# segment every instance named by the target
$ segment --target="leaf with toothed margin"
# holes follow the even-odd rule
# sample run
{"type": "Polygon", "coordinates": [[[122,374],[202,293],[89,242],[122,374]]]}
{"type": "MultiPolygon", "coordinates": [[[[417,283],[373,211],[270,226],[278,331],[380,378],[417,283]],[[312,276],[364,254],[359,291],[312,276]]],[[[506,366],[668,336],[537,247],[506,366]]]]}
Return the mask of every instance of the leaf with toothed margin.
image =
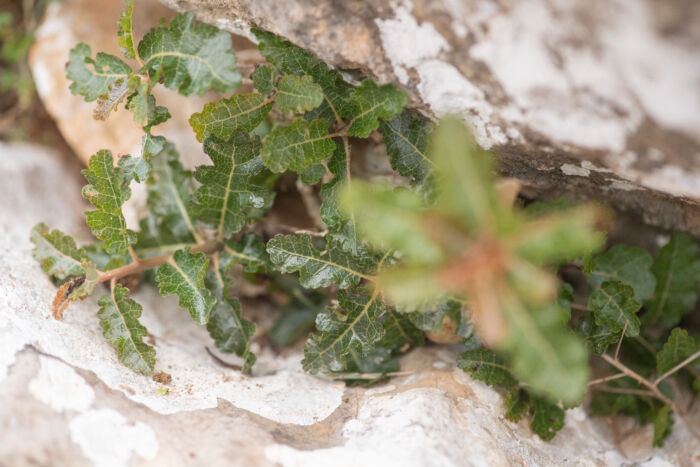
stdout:
{"type": "Polygon", "coordinates": [[[69,60],[66,71],[68,79],[74,82],[70,86],[71,93],[83,96],[87,102],[93,101],[104,95],[109,94],[110,87],[120,80],[125,84],[132,72],[131,68],[125,63],[115,56],[99,52],[95,59],[91,58],[91,47],[84,43],[79,43],[69,52],[69,60]]]}
{"type": "Polygon", "coordinates": [[[199,222],[216,230],[218,238],[224,240],[240,230],[248,219],[247,212],[248,208],[266,209],[271,206],[275,193],[266,187],[257,185],[251,182],[251,178],[263,169],[262,161],[259,156],[261,144],[257,136],[252,137],[242,131],[237,131],[228,142],[212,136],[204,141],[204,150],[213,162],[212,166],[206,165],[198,166],[194,176],[202,184],[195,194],[196,202],[193,208],[193,212],[199,222]]]}
{"type": "Polygon", "coordinates": [[[210,291],[206,289],[204,281],[209,261],[203,253],[191,253],[189,247],[182,250],[176,251],[168,263],[163,264],[157,269],[156,278],[161,296],[166,296],[172,294],[178,295],[180,306],[189,310],[192,318],[196,323],[202,325],[208,322],[210,311],[216,302],[216,298],[210,291]]]}
{"type": "Polygon", "coordinates": [[[126,108],[132,111],[135,123],[144,128],[145,131],[149,131],[151,127],[155,126],[168,120],[171,116],[167,108],[156,105],[155,97],[151,93],[151,86],[153,85],[146,81],[142,81],[139,77],[134,77],[129,81],[129,86],[133,93],[127,99],[126,108]]]}
{"type": "Polygon", "coordinates": [[[255,333],[256,327],[254,323],[243,318],[239,299],[228,297],[228,285],[220,270],[210,270],[207,274],[205,284],[216,298],[216,302],[211,311],[207,325],[207,330],[214,341],[218,350],[227,353],[234,353],[243,358],[244,362],[242,371],[249,374],[256,358],[250,349],[250,340],[255,333]]]}
{"type": "Polygon", "coordinates": [[[154,370],[156,349],[142,341],[148,334],[146,329],[138,320],[142,312],[142,306],[129,297],[129,289],[116,283],[111,293],[100,298],[98,315],[104,336],[117,351],[118,358],[124,365],[137,372],[145,374],[149,374],[154,370]]]}
{"type": "Polygon", "coordinates": [[[301,113],[315,109],[322,103],[323,99],[322,87],[315,83],[312,77],[307,75],[300,77],[292,75],[286,75],[281,78],[277,84],[277,92],[275,98],[275,103],[282,112],[290,112],[301,113]]]}
{"type": "Polygon", "coordinates": [[[101,150],[90,159],[88,169],[81,171],[89,183],[84,187],[82,193],[84,198],[91,202],[98,210],[87,212],[87,222],[96,237],[104,241],[105,250],[110,254],[121,255],[126,253],[128,246],[136,243],[136,233],[128,229],[122,211],[122,204],[129,199],[131,193],[128,187],[124,169],[114,166],[114,161],[111,151],[101,150]]]}
{"type": "Polygon", "coordinates": [[[342,117],[351,121],[348,134],[355,137],[367,138],[372,131],[377,129],[379,125],[379,119],[389,120],[400,114],[406,104],[406,95],[393,84],[378,86],[370,79],[364,79],[360,86],[353,89],[350,95],[348,103],[340,109],[342,117]]]}
{"type": "Polygon", "coordinates": [[[256,272],[265,272],[269,267],[269,257],[262,239],[256,233],[248,233],[237,239],[230,239],[226,241],[223,251],[220,254],[220,263],[222,268],[228,268],[235,263],[243,264],[245,272],[255,273],[256,272]]]}
{"type": "Polygon", "coordinates": [[[617,281],[630,286],[634,289],[634,300],[640,303],[652,297],[655,288],[656,280],[650,269],[654,260],[647,251],[642,249],[625,245],[616,245],[604,253],[591,258],[585,266],[585,271],[596,284],[600,285],[605,281],[617,281]]]}
{"type": "Polygon", "coordinates": [[[344,81],[339,73],[335,70],[330,70],[326,64],[322,63],[318,63],[310,70],[309,75],[313,77],[314,81],[321,87],[323,95],[323,100],[320,106],[304,114],[304,118],[310,121],[320,118],[326,121],[329,126],[343,124],[343,120],[340,114],[340,109],[349,103],[349,97],[353,87],[344,81]]]}
{"type": "Polygon", "coordinates": [[[41,263],[42,269],[51,277],[61,280],[71,276],[83,275],[85,272],[81,264],[82,259],[89,258],[84,248],[78,248],[74,239],[58,230],[50,231],[47,225],[43,223],[39,223],[32,229],[30,238],[35,247],[33,251],[34,258],[41,263]]]}
{"type": "Polygon", "coordinates": [[[434,164],[427,154],[427,147],[428,137],[432,131],[433,125],[428,119],[420,115],[417,111],[410,109],[405,109],[402,113],[390,120],[381,122],[379,127],[391,161],[391,167],[403,176],[411,177],[420,182],[426,178],[434,164]]]}
{"type": "Polygon", "coordinates": [[[278,271],[285,273],[299,272],[299,280],[301,285],[307,288],[313,288],[326,287],[332,284],[336,284],[341,288],[357,285],[362,278],[366,278],[368,273],[375,267],[375,260],[366,254],[360,257],[354,257],[341,249],[332,242],[327,245],[325,252],[321,252],[312,245],[311,236],[305,234],[300,236],[288,236],[278,235],[268,242],[267,247],[271,262],[278,271]]]}
{"type": "Polygon", "coordinates": [[[133,246],[138,256],[142,258],[148,258],[168,253],[173,253],[178,250],[188,247],[194,246],[196,243],[191,234],[179,235],[172,233],[168,227],[164,225],[163,221],[151,213],[146,217],[142,218],[139,222],[138,242],[133,246]]]}
{"type": "Polygon", "coordinates": [[[98,96],[95,108],[93,112],[93,117],[95,120],[106,121],[112,111],[116,111],[123,100],[131,90],[129,83],[130,79],[124,78],[119,78],[108,86],[107,91],[99,96],[98,96]]]}
{"type": "Polygon", "coordinates": [[[143,38],[138,45],[138,52],[144,64],[139,73],[149,73],[152,79],[158,75],[162,76],[166,87],[177,90],[183,95],[187,96],[195,94],[200,95],[211,89],[221,92],[231,92],[240,84],[240,75],[236,69],[236,59],[231,46],[231,37],[228,33],[208,24],[195,24],[194,14],[177,14],[167,26],[162,25],[152,29],[143,38]]]}
{"type": "Polygon", "coordinates": [[[342,290],[337,293],[339,309],[329,309],[317,315],[316,324],[318,331],[310,337],[305,346],[302,366],[305,371],[314,374],[319,374],[342,371],[347,367],[347,361],[351,354],[355,353],[361,356],[369,354],[386,333],[378,318],[386,311],[386,307],[377,298],[377,294],[370,296],[342,290]]]}
{"type": "Polygon", "coordinates": [[[198,141],[202,142],[207,137],[213,135],[223,139],[229,139],[236,130],[249,132],[255,129],[265,118],[271,109],[273,104],[260,94],[235,94],[228,98],[206,104],[201,113],[195,113],[190,117],[189,122],[195,133],[198,141]]]}
{"type": "Polygon", "coordinates": [[[415,326],[406,314],[399,313],[394,309],[388,307],[386,311],[380,319],[383,323],[385,334],[378,344],[379,346],[393,350],[404,351],[409,347],[414,347],[424,345],[424,335],[422,331],[415,326]]]}
{"type": "Polygon", "coordinates": [[[259,43],[258,48],[265,59],[274,66],[280,74],[305,75],[309,73],[314,56],[309,52],[294,45],[290,42],[281,38],[270,32],[255,28],[250,30],[256,37],[259,43]]]}
{"type": "Polygon", "coordinates": [[[262,94],[267,95],[273,93],[275,89],[275,83],[277,76],[276,72],[272,68],[265,66],[257,66],[251,77],[253,82],[253,86],[262,94]]]}
{"type": "Polygon", "coordinates": [[[147,183],[148,205],[152,214],[171,232],[178,237],[195,236],[195,221],[191,202],[193,198],[194,184],[191,172],[184,170],[179,161],[179,156],[172,143],[163,140],[162,151],[156,156],[152,156],[151,160],[152,170],[147,183]]]}
{"type": "Polygon", "coordinates": [[[517,385],[517,381],[509,365],[505,359],[492,350],[480,348],[466,351],[462,353],[458,356],[457,364],[459,368],[469,373],[473,379],[479,380],[491,385],[500,385],[508,387],[513,387],[517,385]]]}
{"type": "MultiPolygon", "coordinates": [[[[700,350],[700,342],[698,342],[683,329],[675,327],[661,349],[656,356],[657,363],[656,370],[659,376],[664,374],[672,369],[677,365],[684,361],[700,350]]],[[[700,367],[700,355],[696,358],[685,366],[695,365],[700,367]]]]}
{"type": "Polygon", "coordinates": [[[134,0],[126,0],[125,10],[120,15],[118,23],[118,43],[122,52],[126,58],[134,59],[136,56],[135,46],[133,32],[133,22],[132,20],[134,4],[134,0]]]}
{"type": "Polygon", "coordinates": [[[327,123],[320,119],[308,122],[302,118],[298,118],[289,126],[276,126],[263,140],[263,146],[261,156],[264,163],[272,172],[279,173],[289,169],[299,173],[304,171],[308,166],[318,163],[331,156],[335,150],[336,144],[328,133],[327,123]]]}
{"type": "Polygon", "coordinates": [[[118,159],[118,165],[124,172],[124,181],[127,186],[133,180],[140,182],[146,181],[150,172],[150,165],[143,157],[123,156],[118,159]]]}
{"type": "Polygon", "coordinates": [[[619,332],[626,328],[625,335],[630,336],[635,336],[639,334],[640,328],[640,323],[637,313],[642,305],[634,300],[634,289],[630,286],[618,281],[605,281],[599,287],[597,285],[589,297],[588,307],[593,311],[595,321],[598,326],[607,326],[614,332],[619,332]]]}
{"type": "Polygon", "coordinates": [[[531,403],[533,414],[533,418],[531,424],[532,431],[545,441],[551,440],[564,425],[565,411],[557,405],[538,397],[533,397],[531,403]]]}

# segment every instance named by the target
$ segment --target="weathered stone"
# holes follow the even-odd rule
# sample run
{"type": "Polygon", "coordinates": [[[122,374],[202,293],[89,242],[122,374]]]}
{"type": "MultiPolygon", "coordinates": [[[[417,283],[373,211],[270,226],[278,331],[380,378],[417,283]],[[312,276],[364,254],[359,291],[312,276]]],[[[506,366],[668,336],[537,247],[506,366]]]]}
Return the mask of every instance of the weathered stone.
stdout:
{"type": "Polygon", "coordinates": [[[417,105],[434,116],[455,112],[471,124],[481,145],[494,148],[502,157],[503,171],[524,181],[529,195],[548,198],[565,194],[579,199],[601,199],[656,226],[686,230],[700,237],[700,56],[700,5],[692,1],[618,0],[607,2],[533,1],[495,2],[479,0],[354,0],[350,1],[320,0],[160,0],[176,9],[195,12],[201,20],[245,35],[251,25],[268,29],[317,54],[320,58],[339,67],[368,74],[383,82],[399,83],[417,105]]]}
{"type": "MultiPolygon", "coordinates": [[[[301,372],[301,348],[286,349],[280,355],[257,339],[252,346],[260,358],[251,377],[216,362],[205,350],[213,346],[204,329],[195,325],[174,300],[162,299],[152,287],[144,287],[133,297],[144,306],[142,320],[152,335],[158,355],[157,369],[173,376],[167,387],[120,365],[115,351],[103,338],[96,314],[99,291],[85,301],[71,304],[62,322],[53,319],[48,308],[56,290],[31,255],[30,228],[40,220],[85,240],[79,175],[62,164],[53,153],[31,145],[0,145],[0,266],[0,465],[144,465],[327,466],[383,465],[387,466],[614,465],[631,462],[688,465],[700,463],[700,440],[691,436],[684,422],[678,420],[663,449],[650,448],[650,425],[642,429],[629,423],[624,430],[614,429],[619,421],[590,419],[581,407],[568,411],[566,425],[552,442],[543,442],[529,430],[526,420],[514,425],[503,417],[503,398],[494,390],[470,378],[453,364],[460,346],[435,346],[418,349],[401,358],[402,371],[408,373],[371,388],[345,388],[343,384],[320,380],[301,372]]],[[[269,304],[244,300],[244,314],[255,321],[269,304]]],[[[686,418],[700,430],[700,407],[696,403],[686,418]]],[[[229,354],[218,357],[235,362],[229,354]]]]}

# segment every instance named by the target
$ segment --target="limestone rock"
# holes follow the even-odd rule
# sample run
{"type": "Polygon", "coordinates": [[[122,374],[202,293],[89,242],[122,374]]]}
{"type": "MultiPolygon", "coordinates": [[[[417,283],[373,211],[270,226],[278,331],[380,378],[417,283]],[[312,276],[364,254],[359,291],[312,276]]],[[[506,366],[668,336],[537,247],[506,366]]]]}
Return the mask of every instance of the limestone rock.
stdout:
{"type": "MultiPolygon", "coordinates": [[[[216,362],[205,350],[213,347],[205,331],[194,324],[174,300],[160,298],[154,289],[144,286],[134,298],[144,305],[143,320],[152,334],[158,356],[156,371],[166,371],[173,379],[167,386],[130,371],[118,362],[114,349],[103,339],[96,314],[96,300],[103,292],[70,306],[63,321],[52,320],[49,307],[55,288],[32,257],[29,230],[39,220],[85,239],[79,174],[64,167],[52,152],[32,145],[0,145],[0,265],[0,460],[0,465],[126,465],[340,466],[373,465],[391,466],[614,465],[637,462],[661,465],[696,465],[700,460],[700,444],[678,420],[663,449],[651,449],[651,426],[641,429],[624,421],[589,419],[581,407],[567,412],[567,424],[552,442],[543,442],[531,432],[525,421],[515,425],[504,418],[502,396],[453,366],[459,347],[439,346],[416,349],[401,360],[402,371],[409,373],[370,388],[349,388],[302,373],[300,348],[285,349],[281,355],[257,341],[253,347],[260,358],[251,377],[216,362]],[[624,430],[614,429],[616,423],[628,423],[624,430]]],[[[243,312],[254,321],[269,305],[245,300],[243,312]]],[[[700,425],[700,408],[697,403],[687,418],[700,425]]],[[[234,362],[230,355],[219,357],[234,362]]]]}
{"type": "Polygon", "coordinates": [[[202,20],[244,35],[252,25],[268,29],[317,54],[320,58],[339,67],[368,74],[382,82],[397,82],[409,95],[414,103],[433,116],[456,113],[470,123],[481,145],[493,148],[501,155],[503,171],[526,182],[526,194],[553,198],[564,194],[583,199],[601,199],[656,226],[686,230],[700,237],[700,28],[700,4],[683,0],[618,0],[602,2],[573,2],[566,0],[520,0],[500,2],[481,0],[345,0],[160,0],[175,9],[194,12],[202,20]]]}

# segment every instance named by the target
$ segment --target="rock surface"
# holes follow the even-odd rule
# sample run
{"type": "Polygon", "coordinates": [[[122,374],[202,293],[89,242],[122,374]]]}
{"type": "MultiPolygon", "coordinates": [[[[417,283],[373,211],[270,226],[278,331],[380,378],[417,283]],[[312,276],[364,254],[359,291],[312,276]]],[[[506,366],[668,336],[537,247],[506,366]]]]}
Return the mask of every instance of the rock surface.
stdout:
{"type": "Polygon", "coordinates": [[[684,0],[618,0],[602,2],[571,2],[567,0],[508,1],[462,0],[347,0],[162,0],[177,10],[195,12],[201,20],[244,35],[252,25],[268,29],[313,52],[329,63],[345,69],[356,69],[381,81],[398,83],[418,106],[434,116],[457,113],[470,123],[481,145],[498,150],[504,172],[525,181],[531,196],[556,197],[564,194],[583,199],[601,199],[656,226],[686,230],[700,237],[700,33],[700,3],[684,0]]]}
{"type": "MultiPolygon", "coordinates": [[[[552,442],[545,443],[531,433],[526,422],[514,424],[504,419],[502,396],[454,367],[457,347],[424,347],[405,356],[400,365],[407,374],[371,388],[346,388],[341,384],[319,380],[301,372],[299,347],[277,354],[257,340],[253,346],[260,359],[251,378],[218,363],[204,350],[212,345],[205,331],[193,324],[173,300],[161,299],[153,289],[144,286],[134,297],[144,305],[143,320],[153,335],[158,356],[156,370],[170,373],[173,382],[166,386],[122,367],[101,332],[96,315],[98,292],[84,302],[72,303],[63,322],[51,319],[49,305],[56,290],[31,256],[30,229],[39,220],[85,239],[79,175],[61,164],[53,153],[37,146],[0,144],[0,306],[0,465],[143,466],[219,465],[250,466],[345,466],[368,465],[397,466],[615,465],[638,463],[645,465],[697,465],[700,460],[700,442],[689,435],[683,423],[677,422],[663,449],[651,449],[651,427],[640,429],[627,421],[589,419],[581,407],[567,412],[566,426],[552,442]]],[[[269,305],[244,301],[244,314],[257,321],[269,305]]],[[[687,418],[700,424],[700,408],[697,404],[687,418]]],[[[233,362],[229,355],[219,357],[233,362]]]]}

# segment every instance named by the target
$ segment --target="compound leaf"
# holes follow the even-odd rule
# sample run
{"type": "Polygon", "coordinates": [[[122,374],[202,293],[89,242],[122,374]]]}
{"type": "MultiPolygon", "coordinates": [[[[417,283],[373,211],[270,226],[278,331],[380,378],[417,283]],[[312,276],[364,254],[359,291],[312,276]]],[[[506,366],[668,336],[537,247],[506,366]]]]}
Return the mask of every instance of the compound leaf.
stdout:
{"type": "Polygon", "coordinates": [[[257,136],[250,137],[246,132],[236,131],[230,140],[226,141],[213,137],[207,138],[204,143],[204,151],[213,160],[213,166],[198,166],[194,177],[202,184],[195,194],[197,202],[193,210],[198,221],[217,230],[218,239],[224,239],[239,231],[244,226],[247,219],[246,210],[250,208],[261,209],[270,207],[275,193],[265,187],[256,185],[249,179],[263,169],[259,154],[261,145],[257,136]]]}
{"type": "Polygon", "coordinates": [[[328,127],[326,122],[320,119],[308,122],[302,118],[298,118],[290,126],[277,126],[264,138],[261,157],[266,166],[273,172],[279,173],[289,169],[299,173],[309,166],[320,162],[332,155],[336,145],[332,140],[332,136],[328,134],[328,127]]]}
{"type": "Polygon", "coordinates": [[[378,86],[370,79],[364,79],[360,86],[353,89],[350,95],[348,104],[341,108],[341,116],[352,121],[347,133],[353,137],[367,138],[371,132],[379,127],[379,118],[389,120],[400,114],[406,104],[406,95],[393,84],[378,86]]]}
{"type": "Polygon", "coordinates": [[[189,247],[184,249],[176,251],[168,263],[162,265],[158,268],[155,278],[162,296],[173,294],[178,295],[180,306],[189,310],[192,318],[198,324],[207,324],[210,312],[216,302],[216,298],[205,286],[204,281],[209,261],[203,253],[191,253],[189,247]]]}
{"type": "Polygon", "coordinates": [[[599,326],[606,326],[615,332],[619,332],[626,327],[625,335],[630,336],[635,336],[639,334],[640,326],[640,322],[637,313],[642,305],[634,300],[634,289],[630,286],[617,281],[606,281],[594,289],[589,298],[588,306],[593,311],[596,324],[599,326]]]}
{"type": "Polygon", "coordinates": [[[120,79],[125,84],[132,72],[131,68],[125,63],[115,56],[99,52],[95,59],[91,59],[91,47],[84,43],[79,43],[69,53],[69,61],[67,67],[67,78],[73,82],[70,87],[71,93],[83,96],[87,102],[93,101],[104,95],[109,94],[109,87],[120,79]]]}
{"type": "Polygon", "coordinates": [[[147,334],[147,329],[138,321],[142,311],[142,306],[129,297],[129,290],[120,284],[116,284],[109,295],[102,296],[98,303],[100,307],[98,314],[104,337],[116,348],[119,360],[126,366],[139,373],[148,374],[153,371],[155,364],[155,349],[142,341],[147,334]]]}
{"type": "Polygon", "coordinates": [[[190,118],[189,122],[195,133],[198,141],[202,142],[206,137],[213,135],[225,140],[230,138],[236,130],[249,132],[256,128],[265,118],[271,109],[272,103],[261,94],[235,94],[228,98],[206,104],[201,113],[194,113],[190,118]]]}
{"type": "Polygon", "coordinates": [[[348,366],[348,358],[354,352],[361,356],[369,354],[384,335],[385,331],[378,318],[385,312],[385,306],[377,300],[377,294],[370,296],[342,290],[337,293],[339,309],[329,309],[318,314],[316,318],[316,326],[319,332],[312,335],[306,343],[302,365],[304,371],[314,374],[344,371],[348,366]]]}
{"type": "Polygon", "coordinates": [[[325,252],[321,252],[312,245],[311,236],[305,234],[300,236],[290,236],[277,235],[268,242],[267,249],[271,261],[277,270],[284,273],[299,272],[300,284],[307,288],[313,288],[326,287],[332,284],[336,284],[341,288],[357,285],[362,278],[368,278],[367,274],[374,266],[374,260],[367,255],[360,257],[354,257],[333,243],[328,244],[325,252]]]}
{"type": "Polygon", "coordinates": [[[236,59],[231,47],[231,39],[228,33],[206,24],[195,24],[194,14],[177,14],[167,26],[160,26],[151,30],[138,45],[138,53],[145,63],[139,73],[148,72],[151,78],[162,76],[166,87],[177,90],[184,95],[203,94],[211,88],[221,92],[229,92],[234,90],[240,82],[240,75],[236,69],[236,59]]]}
{"type": "Polygon", "coordinates": [[[30,238],[35,247],[33,251],[33,255],[36,260],[40,262],[43,270],[50,276],[60,280],[72,276],[83,275],[85,272],[81,264],[82,259],[89,258],[84,248],[78,248],[74,239],[58,230],[50,231],[47,225],[43,223],[39,223],[33,227],[30,238]]]}
{"type": "Polygon", "coordinates": [[[286,75],[281,78],[277,84],[277,93],[275,97],[275,103],[282,112],[290,112],[301,113],[312,110],[320,105],[323,100],[323,94],[322,89],[319,85],[315,83],[312,77],[307,75],[300,77],[292,75],[286,75]]]}
{"type": "Polygon", "coordinates": [[[121,255],[126,253],[128,246],[136,242],[136,233],[127,229],[121,206],[131,196],[123,168],[114,166],[114,160],[111,152],[103,149],[90,158],[88,169],[81,171],[89,183],[83,188],[82,195],[95,206],[98,210],[87,212],[87,222],[96,237],[104,241],[105,250],[110,254],[121,255]]]}
{"type": "Polygon", "coordinates": [[[650,324],[658,324],[664,327],[671,327],[678,323],[680,319],[692,310],[696,304],[698,287],[700,280],[700,259],[696,242],[688,235],[684,233],[674,233],[669,241],[659,252],[652,267],[652,271],[656,278],[656,287],[653,298],[646,305],[647,310],[642,319],[645,325],[650,324]]]}
{"type": "Polygon", "coordinates": [[[428,137],[433,127],[431,122],[414,110],[405,109],[402,113],[390,120],[381,122],[379,127],[391,161],[391,167],[403,176],[411,177],[420,182],[426,177],[433,166],[433,163],[427,154],[427,147],[428,137]]]}

